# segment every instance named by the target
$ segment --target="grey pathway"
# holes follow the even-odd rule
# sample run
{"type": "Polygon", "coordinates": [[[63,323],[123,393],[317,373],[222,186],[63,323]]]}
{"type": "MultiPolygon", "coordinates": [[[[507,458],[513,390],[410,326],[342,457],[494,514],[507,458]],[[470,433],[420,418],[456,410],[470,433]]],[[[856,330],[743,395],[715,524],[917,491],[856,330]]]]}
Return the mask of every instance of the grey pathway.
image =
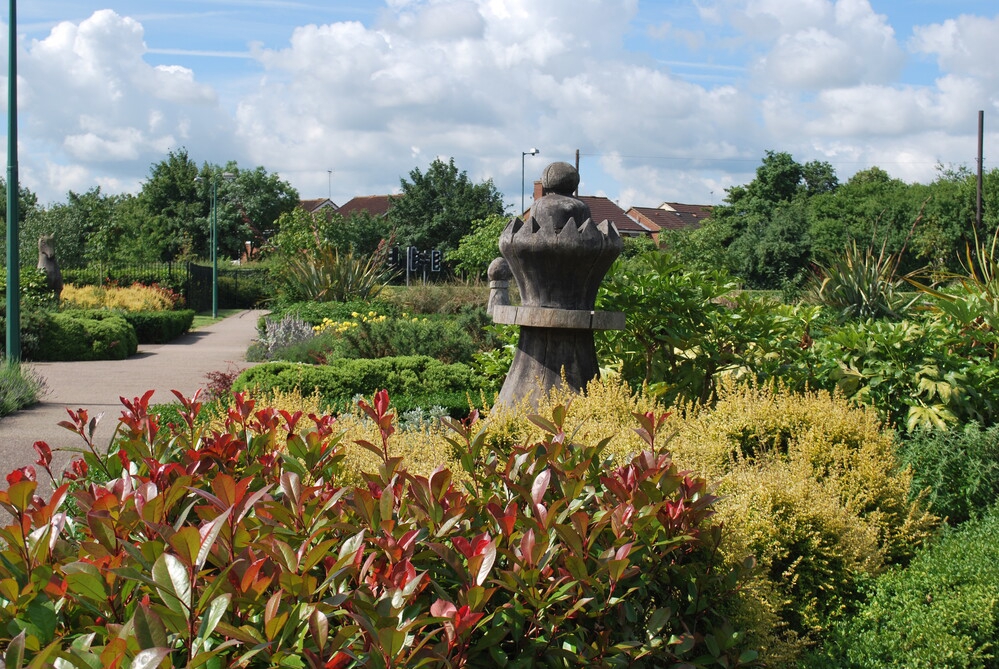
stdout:
{"type": "MultiPolygon", "coordinates": [[[[263,311],[244,311],[187,334],[168,344],[140,346],[138,353],[126,360],[116,361],[30,363],[29,367],[46,381],[47,391],[39,404],[0,419],[0,487],[6,488],[5,475],[12,470],[34,462],[37,457],[33,447],[35,441],[46,441],[53,449],[84,446],[80,437],[57,424],[68,419],[67,409],[86,408],[92,416],[104,413],[96,431],[96,443],[107,447],[123,407],[118,397],[133,399],[153,389],[152,404],[177,401],[171,390],[178,390],[188,397],[207,386],[208,372],[245,368],[250,365],[245,360],[246,350],[256,336],[256,324],[263,311]]],[[[76,454],[67,452],[54,453],[52,470],[58,475],[76,454]]],[[[38,481],[48,490],[48,476],[38,467],[38,481]]]]}

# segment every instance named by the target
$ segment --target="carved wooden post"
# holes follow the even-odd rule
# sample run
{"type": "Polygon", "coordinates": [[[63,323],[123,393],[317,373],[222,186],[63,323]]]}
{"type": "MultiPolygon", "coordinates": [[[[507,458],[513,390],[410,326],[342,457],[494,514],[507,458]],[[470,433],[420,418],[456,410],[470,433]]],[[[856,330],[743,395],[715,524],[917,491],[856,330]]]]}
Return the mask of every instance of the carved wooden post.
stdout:
{"type": "MultiPolygon", "coordinates": [[[[593,330],[624,328],[624,313],[594,311],[597,290],[605,274],[622,249],[621,238],[612,222],[592,223],[588,205],[571,196],[579,182],[578,172],[568,163],[554,163],[545,168],[542,177],[543,196],[536,201],[527,220],[513,219],[500,236],[500,251],[517,283],[521,297],[521,305],[513,306],[490,302],[494,322],[520,325],[520,338],[514,361],[500,393],[499,403],[513,407],[526,398],[531,408],[536,408],[539,395],[564,382],[573,390],[580,391],[599,374],[593,338],[593,330]]],[[[498,283],[502,265],[494,261],[498,283]]],[[[491,285],[494,280],[490,266],[491,285]]]]}

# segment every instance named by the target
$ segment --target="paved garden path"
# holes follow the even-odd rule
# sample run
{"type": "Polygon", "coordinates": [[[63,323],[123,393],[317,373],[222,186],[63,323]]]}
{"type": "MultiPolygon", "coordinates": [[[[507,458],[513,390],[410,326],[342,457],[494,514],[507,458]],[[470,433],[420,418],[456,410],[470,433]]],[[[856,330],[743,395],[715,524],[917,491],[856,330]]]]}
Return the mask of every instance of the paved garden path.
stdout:
{"type": "MultiPolygon", "coordinates": [[[[92,416],[104,413],[95,433],[95,442],[106,447],[112,436],[123,407],[118,397],[133,399],[151,389],[155,391],[151,401],[156,404],[177,401],[170,390],[177,390],[190,397],[200,388],[206,388],[208,372],[242,369],[250,365],[245,360],[246,350],[256,336],[256,324],[263,311],[243,311],[213,324],[193,331],[167,344],[140,346],[138,353],[123,361],[28,363],[28,367],[44,380],[47,388],[41,402],[32,407],[0,419],[0,488],[7,488],[3,477],[13,469],[33,463],[37,458],[33,445],[35,441],[46,441],[52,449],[84,446],[82,438],[57,424],[68,419],[67,409],[86,408],[92,416]]],[[[55,452],[51,469],[57,474],[63,470],[75,454],[70,452],[55,452]]],[[[49,490],[48,476],[37,466],[40,489],[49,490]]]]}

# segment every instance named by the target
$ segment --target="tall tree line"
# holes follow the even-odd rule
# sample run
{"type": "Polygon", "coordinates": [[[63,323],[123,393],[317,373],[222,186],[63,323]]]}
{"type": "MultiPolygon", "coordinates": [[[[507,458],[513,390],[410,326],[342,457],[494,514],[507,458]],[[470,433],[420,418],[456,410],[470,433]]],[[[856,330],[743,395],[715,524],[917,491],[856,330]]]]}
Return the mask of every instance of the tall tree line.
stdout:
{"type": "Polygon", "coordinates": [[[939,168],[937,177],[929,184],[905,183],[876,166],[859,172],[841,184],[830,164],[823,162],[797,163],[788,152],[767,152],[751,183],[727,189],[725,200],[699,229],[668,234],[661,240],[690,264],[703,268],[724,267],[751,288],[782,289],[798,287],[814,273],[815,267],[843,254],[849,243],[899,255],[900,273],[924,268],[930,271],[960,271],[966,248],[991,237],[999,227],[999,168],[984,174],[984,208],[982,230],[975,230],[976,191],[975,176],[966,168],[939,168]]]}

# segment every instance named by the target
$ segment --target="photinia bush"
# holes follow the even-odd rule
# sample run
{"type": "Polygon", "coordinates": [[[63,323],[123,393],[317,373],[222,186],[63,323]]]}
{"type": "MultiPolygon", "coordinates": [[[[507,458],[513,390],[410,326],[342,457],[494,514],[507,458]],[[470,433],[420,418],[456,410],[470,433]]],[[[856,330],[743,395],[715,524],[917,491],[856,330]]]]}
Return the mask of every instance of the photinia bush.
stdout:
{"type": "Polygon", "coordinates": [[[460,471],[439,469],[424,477],[408,474],[403,459],[389,455],[397,420],[384,390],[358,405],[377,428],[375,439],[358,444],[376,454],[380,465],[357,485],[341,485],[342,437],[332,416],[262,408],[237,393],[223,429],[207,430],[197,419],[201,402],[180,396],[179,422],[163,426],[149,411],[150,393],[124,402],[116,440],[105,452],[92,441],[96,419],[83,410],[72,411],[63,425],[81,436],[80,457],[61,475],[51,471],[51,449],[37,442],[38,464],[53,480],[54,493],[39,498],[34,466],[12,471],[0,502],[12,520],[0,530],[0,628],[7,667],[319,667],[736,666],[754,663],[755,654],[722,613],[740,584],[740,572],[720,568],[721,528],[711,522],[713,498],[704,479],[679,471],[656,438],[665,416],[637,414],[637,433],[648,448],[620,467],[602,458],[604,443],[576,445],[562,429],[566,407],[531,419],[547,436],[501,455],[487,448],[478,416],[448,421],[460,471]]]}

